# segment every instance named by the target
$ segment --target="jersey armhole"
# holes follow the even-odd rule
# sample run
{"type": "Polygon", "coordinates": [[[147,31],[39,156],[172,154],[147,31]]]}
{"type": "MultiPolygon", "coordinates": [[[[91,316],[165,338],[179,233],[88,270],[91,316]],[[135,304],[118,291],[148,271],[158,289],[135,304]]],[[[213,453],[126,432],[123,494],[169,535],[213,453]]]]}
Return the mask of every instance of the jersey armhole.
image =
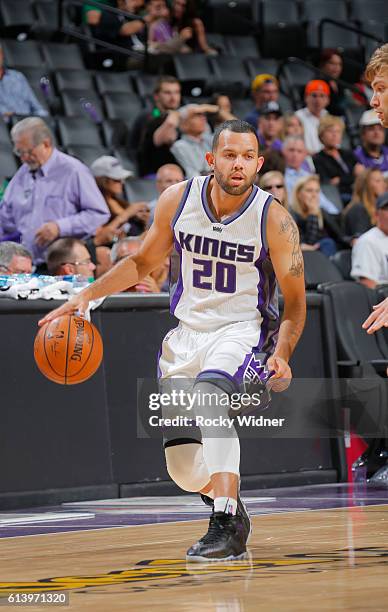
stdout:
{"type": "Polygon", "coordinates": [[[269,208],[270,203],[274,200],[277,200],[270,194],[264,204],[262,213],[261,218],[261,243],[268,255],[269,250],[267,236],[267,220],[269,208]]]}
{"type": "Polygon", "coordinates": [[[177,209],[173,218],[171,222],[171,228],[174,229],[175,225],[177,222],[182,212],[185,205],[192,185],[193,179],[192,177],[187,183],[181,199],[177,209]]]}

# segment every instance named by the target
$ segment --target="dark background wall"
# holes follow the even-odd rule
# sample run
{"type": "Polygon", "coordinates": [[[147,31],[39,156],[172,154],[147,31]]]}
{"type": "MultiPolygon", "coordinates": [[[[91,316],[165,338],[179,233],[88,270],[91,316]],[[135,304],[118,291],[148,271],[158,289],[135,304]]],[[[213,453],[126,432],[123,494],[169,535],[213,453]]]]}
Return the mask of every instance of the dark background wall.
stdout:
{"type": "MultiPolygon", "coordinates": [[[[74,499],[87,499],[144,493],[179,492],[174,484],[169,482],[160,440],[137,438],[137,378],[154,378],[158,350],[165,333],[177,323],[168,312],[168,299],[164,296],[121,295],[107,299],[93,315],[93,320],[102,333],[104,342],[104,361],[98,372],[86,383],[69,387],[51,383],[40,374],[33,361],[33,344],[38,320],[42,314],[55,306],[55,302],[0,300],[0,324],[2,343],[0,354],[1,387],[0,408],[0,507],[16,507],[74,499]]],[[[313,482],[331,482],[342,479],[344,474],[343,448],[337,439],[275,439],[247,439],[242,441],[242,464],[243,486],[269,486],[313,482]]],[[[308,316],[305,331],[292,359],[293,376],[308,378],[334,377],[336,356],[325,296],[310,293],[308,297],[308,316]]]]}

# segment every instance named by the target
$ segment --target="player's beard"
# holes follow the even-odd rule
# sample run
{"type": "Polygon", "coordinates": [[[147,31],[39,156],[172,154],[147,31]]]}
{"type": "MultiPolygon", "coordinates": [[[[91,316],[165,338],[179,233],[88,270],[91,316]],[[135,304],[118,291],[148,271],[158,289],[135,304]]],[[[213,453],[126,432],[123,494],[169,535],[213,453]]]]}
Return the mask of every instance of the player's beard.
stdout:
{"type": "Polygon", "coordinates": [[[230,195],[238,196],[243,194],[251,188],[256,178],[256,173],[250,177],[246,179],[243,183],[237,186],[233,186],[228,183],[225,175],[218,171],[217,167],[215,165],[214,170],[214,175],[217,182],[221,187],[224,191],[230,195]]]}

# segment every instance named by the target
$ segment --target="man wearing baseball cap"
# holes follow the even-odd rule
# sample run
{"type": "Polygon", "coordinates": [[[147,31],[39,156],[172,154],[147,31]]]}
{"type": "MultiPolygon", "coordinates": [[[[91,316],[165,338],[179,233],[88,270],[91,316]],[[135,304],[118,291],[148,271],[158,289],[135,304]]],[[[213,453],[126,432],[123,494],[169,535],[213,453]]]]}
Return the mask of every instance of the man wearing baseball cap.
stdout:
{"type": "Polygon", "coordinates": [[[353,247],[352,254],[352,263],[351,276],[369,288],[375,288],[378,284],[388,283],[388,192],[384,192],[376,201],[376,226],[361,235],[353,247]]]}
{"type": "Polygon", "coordinates": [[[95,177],[105,177],[110,179],[114,181],[124,181],[134,174],[130,171],[124,169],[118,159],[112,156],[101,156],[93,162],[90,168],[92,172],[95,177]]]}
{"type": "Polygon", "coordinates": [[[282,151],[283,141],[279,138],[282,128],[282,120],[281,122],[282,113],[279,104],[273,100],[265,104],[259,109],[258,130],[257,134],[260,144],[263,149],[273,149],[278,151],[282,151]]]}
{"type": "Polygon", "coordinates": [[[252,97],[256,107],[246,116],[244,120],[251,124],[256,130],[258,126],[258,119],[260,115],[260,108],[269,102],[278,102],[279,96],[279,86],[277,78],[270,74],[258,74],[253,80],[251,86],[252,97]]]}
{"type": "Polygon", "coordinates": [[[385,130],[380,121],[375,109],[371,109],[364,112],[361,117],[359,122],[361,141],[361,145],[357,146],[354,152],[359,162],[366,168],[375,168],[380,170],[384,173],[388,173],[388,147],[384,145],[385,139],[385,130]]]}
{"type": "Polygon", "coordinates": [[[320,151],[324,147],[319,138],[318,133],[319,121],[327,112],[326,108],[330,101],[330,87],[325,81],[316,79],[308,82],[305,88],[305,99],[306,107],[297,110],[295,114],[299,117],[303,124],[304,128],[304,134],[305,142],[308,153],[312,155],[320,151]]]}

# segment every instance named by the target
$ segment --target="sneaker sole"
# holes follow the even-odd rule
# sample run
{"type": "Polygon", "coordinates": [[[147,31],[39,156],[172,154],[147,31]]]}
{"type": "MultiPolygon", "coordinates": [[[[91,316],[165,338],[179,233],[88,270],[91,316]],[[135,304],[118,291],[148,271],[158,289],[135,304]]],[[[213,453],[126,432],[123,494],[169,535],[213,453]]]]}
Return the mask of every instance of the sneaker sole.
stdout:
{"type": "Polygon", "coordinates": [[[241,560],[247,558],[248,554],[245,552],[237,556],[230,555],[230,556],[222,558],[209,558],[201,556],[192,556],[186,555],[186,561],[189,562],[217,562],[232,561],[241,560]]]}

